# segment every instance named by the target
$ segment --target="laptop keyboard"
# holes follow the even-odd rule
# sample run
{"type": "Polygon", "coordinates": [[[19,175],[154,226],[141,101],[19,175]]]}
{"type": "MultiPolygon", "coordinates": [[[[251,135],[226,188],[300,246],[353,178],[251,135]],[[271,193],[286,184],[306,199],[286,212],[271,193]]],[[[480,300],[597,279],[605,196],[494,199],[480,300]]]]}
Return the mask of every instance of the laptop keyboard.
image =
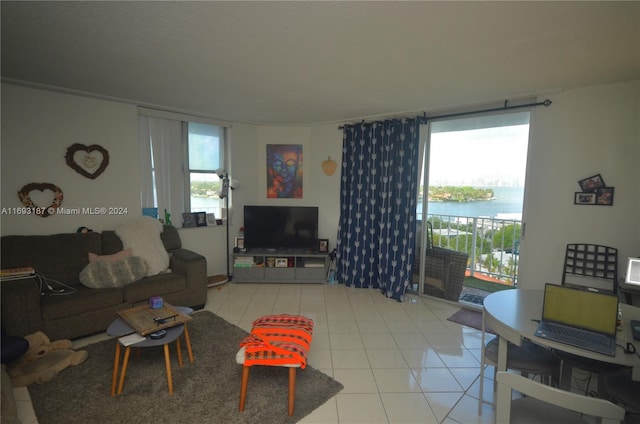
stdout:
{"type": "Polygon", "coordinates": [[[548,331],[561,336],[566,337],[572,338],[576,340],[580,340],[592,344],[596,344],[602,346],[610,346],[610,339],[606,336],[585,331],[579,329],[556,325],[551,323],[547,323],[547,329],[548,331]]]}

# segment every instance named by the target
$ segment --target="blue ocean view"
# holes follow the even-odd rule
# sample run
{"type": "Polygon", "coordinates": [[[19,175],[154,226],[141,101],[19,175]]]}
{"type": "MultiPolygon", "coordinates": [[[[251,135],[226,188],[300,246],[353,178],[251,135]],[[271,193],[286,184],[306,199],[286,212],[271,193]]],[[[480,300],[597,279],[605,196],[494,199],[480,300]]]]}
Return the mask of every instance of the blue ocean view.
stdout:
{"type": "MultiPolygon", "coordinates": [[[[488,187],[494,191],[495,199],[483,201],[465,202],[430,202],[428,206],[428,214],[470,217],[488,217],[521,220],[522,214],[522,208],[524,193],[524,188],[520,187],[488,187]]],[[[420,218],[422,208],[422,203],[418,203],[418,214],[420,218]]]]}
{"type": "MultiPolygon", "coordinates": [[[[524,188],[520,187],[489,187],[494,191],[495,199],[483,201],[465,202],[430,202],[428,214],[469,217],[485,217],[521,220],[524,188]]],[[[220,200],[200,197],[195,197],[191,197],[192,210],[211,212],[220,207],[220,200]]],[[[421,219],[422,203],[418,203],[418,218],[421,219]]]]}

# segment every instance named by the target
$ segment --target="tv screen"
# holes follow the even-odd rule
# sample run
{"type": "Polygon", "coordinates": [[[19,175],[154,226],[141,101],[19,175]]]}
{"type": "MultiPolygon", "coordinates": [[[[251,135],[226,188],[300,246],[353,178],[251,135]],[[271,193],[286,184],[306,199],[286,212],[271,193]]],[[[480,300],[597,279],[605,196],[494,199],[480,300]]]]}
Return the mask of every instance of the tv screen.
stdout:
{"type": "Polygon", "coordinates": [[[307,249],[316,250],[318,241],[318,207],[278,206],[244,206],[244,236],[245,248],[250,249],[307,249]]]}

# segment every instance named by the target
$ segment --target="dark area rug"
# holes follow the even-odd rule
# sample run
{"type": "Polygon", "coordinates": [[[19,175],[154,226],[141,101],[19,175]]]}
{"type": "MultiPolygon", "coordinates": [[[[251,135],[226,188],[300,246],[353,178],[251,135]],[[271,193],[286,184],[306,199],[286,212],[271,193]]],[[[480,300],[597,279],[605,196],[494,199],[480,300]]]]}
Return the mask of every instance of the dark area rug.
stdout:
{"type": "Polygon", "coordinates": [[[171,344],[172,371],[174,391],[173,397],[169,395],[162,347],[141,349],[141,356],[131,355],[122,394],[112,398],[110,394],[115,348],[115,340],[109,340],[85,347],[90,356],[83,364],[63,370],[52,382],[41,385],[33,385],[28,388],[39,423],[159,423],[257,423],[262,424],[296,423],[342,390],[343,386],[332,378],[309,366],[297,372],[294,417],[287,415],[288,395],[288,369],[284,367],[253,366],[250,372],[245,411],[238,412],[242,367],[234,362],[240,340],[247,335],[245,331],[208,311],[194,313],[189,329],[195,360],[193,364],[189,362],[185,346],[182,342],[184,367],[178,367],[175,343],[171,344]]]}
{"type": "MultiPolygon", "coordinates": [[[[446,320],[453,322],[477,329],[482,331],[482,312],[466,309],[460,309],[446,320]]],[[[490,333],[495,334],[493,330],[489,327],[485,327],[485,331],[490,333]]]]}

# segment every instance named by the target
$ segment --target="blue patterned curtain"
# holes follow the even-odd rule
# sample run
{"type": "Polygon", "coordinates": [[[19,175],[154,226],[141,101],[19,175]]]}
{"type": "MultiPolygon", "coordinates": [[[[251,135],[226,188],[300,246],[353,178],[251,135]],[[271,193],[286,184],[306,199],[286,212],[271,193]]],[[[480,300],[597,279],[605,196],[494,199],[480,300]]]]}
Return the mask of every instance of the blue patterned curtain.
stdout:
{"type": "Polygon", "coordinates": [[[419,158],[419,126],[424,118],[414,118],[345,126],[343,130],[343,153],[341,187],[341,208],[337,246],[337,274],[339,282],[351,287],[380,289],[386,296],[402,302],[406,289],[411,281],[416,229],[416,216],[419,158]]]}

